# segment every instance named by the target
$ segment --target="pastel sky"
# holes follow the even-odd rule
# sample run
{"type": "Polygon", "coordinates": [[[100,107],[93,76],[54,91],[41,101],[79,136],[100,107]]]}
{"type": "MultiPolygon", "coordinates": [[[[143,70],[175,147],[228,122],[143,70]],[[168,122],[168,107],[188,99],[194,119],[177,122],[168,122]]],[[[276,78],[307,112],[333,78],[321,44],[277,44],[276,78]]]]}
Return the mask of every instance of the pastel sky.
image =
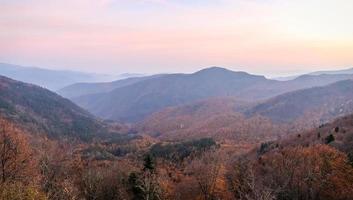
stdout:
{"type": "Polygon", "coordinates": [[[326,69],[338,69],[353,67],[353,0],[348,0],[0,0],[0,62],[4,62],[58,69],[67,69],[92,72],[109,73],[137,72],[142,73],[179,72],[191,72],[208,66],[221,66],[236,70],[243,70],[253,73],[270,75],[274,76],[326,69]]]}

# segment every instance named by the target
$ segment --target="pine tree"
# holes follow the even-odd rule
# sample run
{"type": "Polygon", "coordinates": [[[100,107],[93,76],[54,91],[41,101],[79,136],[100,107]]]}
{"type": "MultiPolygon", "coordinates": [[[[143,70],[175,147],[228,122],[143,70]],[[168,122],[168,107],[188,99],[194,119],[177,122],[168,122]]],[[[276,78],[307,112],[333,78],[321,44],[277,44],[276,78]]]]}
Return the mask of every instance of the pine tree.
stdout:
{"type": "Polygon", "coordinates": [[[162,199],[161,196],[161,190],[157,179],[157,175],[154,158],[150,155],[146,155],[145,159],[144,160],[143,168],[140,173],[134,173],[134,172],[130,174],[129,179],[130,189],[133,195],[133,199],[138,200],[158,200],[162,199]]]}
{"type": "Polygon", "coordinates": [[[155,162],[153,158],[149,153],[144,159],[144,169],[142,170],[147,171],[145,170],[154,171],[155,169],[155,162]]]}

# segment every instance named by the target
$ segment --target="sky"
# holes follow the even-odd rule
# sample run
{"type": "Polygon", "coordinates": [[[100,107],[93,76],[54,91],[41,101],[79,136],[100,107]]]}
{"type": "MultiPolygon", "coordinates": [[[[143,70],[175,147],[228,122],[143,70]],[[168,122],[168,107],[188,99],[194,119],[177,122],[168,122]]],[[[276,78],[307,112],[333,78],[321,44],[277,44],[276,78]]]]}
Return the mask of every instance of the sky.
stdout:
{"type": "Polygon", "coordinates": [[[347,0],[151,0],[0,0],[0,62],[4,62],[29,66],[38,66],[53,69],[66,69],[80,71],[103,73],[154,73],[191,72],[207,67],[216,66],[270,76],[280,76],[319,70],[341,69],[353,66],[353,0],[347,0]]]}

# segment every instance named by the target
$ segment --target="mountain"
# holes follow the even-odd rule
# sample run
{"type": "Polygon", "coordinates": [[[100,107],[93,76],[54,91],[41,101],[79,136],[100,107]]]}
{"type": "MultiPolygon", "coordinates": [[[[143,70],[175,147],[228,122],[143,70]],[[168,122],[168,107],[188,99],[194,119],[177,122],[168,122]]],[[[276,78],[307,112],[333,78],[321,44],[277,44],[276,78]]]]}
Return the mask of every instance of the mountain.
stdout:
{"type": "Polygon", "coordinates": [[[86,82],[109,81],[120,78],[114,76],[97,74],[85,73],[70,71],[64,71],[44,69],[35,67],[24,67],[16,65],[8,64],[4,63],[0,63],[0,75],[1,75],[25,82],[35,84],[44,87],[53,91],[55,91],[69,85],[79,82],[86,82]]]}
{"type": "MultiPolygon", "coordinates": [[[[124,87],[138,82],[162,76],[163,75],[151,75],[153,76],[136,77],[126,78],[121,80],[117,80],[112,82],[108,82],[88,83],[76,83],[63,88],[57,91],[57,93],[67,98],[76,98],[82,96],[91,94],[106,93],[118,88],[124,87]]],[[[126,74],[122,76],[124,77],[128,77],[126,74]]]]}
{"type": "Polygon", "coordinates": [[[70,101],[46,89],[34,85],[21,82],[2,76],[0,76],[0,115],[4,118],[18,125],[32,133],[44,134],[49,137],[58,138],[66,137],[67,136],[84,140],[87,140],[97,135],[106,133],[107,131],[105,125],[90,114],[70,101]]]}
{"type": "MultiPolygon", "coordinates": [[[[353,74],[353,68],[348,68],[350,69],[336,70],[319,71],[318,71],[305,74],[303,75],[327,75],[344,74],[353,74]]],[[[279,77],[273,78],[274,80],[285,81],[292,80],[298,78],[300,76],[304,76],[302,75],[293,75],[295,76],[279,77]]]]}
{"type": "Polygon", "coordinates": [[[272,81],[260,76],[251,75],[244,72],[234,72],[223,68],[214,67],[205,69],[192,74],[171,74],[147,80],[142,81],[123,87],[115,89],[107,93],[103,93],[87,95],[71,99],[76,103],[86,109],[100,117],[107,119],[132,122],[141,120],[148,115],[165,107],[180,105],[207,98],[222,96],[235,96],[245,91],[249,88],[265,84],[272,81]]]}
{"type": "Polygon", "coordinates": [[[246,111],[247,116],[261,115],[268,118],[275,122],[284,123],[294,122],[300,120],[308,122],[316,121],[319,123],[324,123],[337,117],[353,113],[353,80],[347,80],[343,81],[340,81],[326,86],[310,88],[287,93],[278,96],[261,103],[246,111]]]}
{"type": "MultiPolygon", "coordinates": [[[[192,74],[171,74],[140,81],[126,85],[120,83],[126,83],[131,80],[117,82],[111,85],[117,84],[121,86],[106,93],[98,93],[71,98],[74,102],[98,116],[107,119],[129,122],[134,122],[142,120],[147,116],[166,107],[182,105],[203,99],[215,97],[223,97],[232,96],[245,101],[253,101],[264,100],[288,92],[311,87],[327,85],[342,80],[353,79],[353,75],[346,74],[312,76],[314,75],[305,75],[289,81],[279,81],[269,80],[262,76],[253,75],[243,72],[235,72],[223,68],[211,67],[192,74]]],[[[93,89],[86,89],[81,88],[82,91],[105,91],[101,86],[99,90],[93,87],[93,89]]],[[[81,94],[77,87],[65,95],[76,94],[81,94]]]]}

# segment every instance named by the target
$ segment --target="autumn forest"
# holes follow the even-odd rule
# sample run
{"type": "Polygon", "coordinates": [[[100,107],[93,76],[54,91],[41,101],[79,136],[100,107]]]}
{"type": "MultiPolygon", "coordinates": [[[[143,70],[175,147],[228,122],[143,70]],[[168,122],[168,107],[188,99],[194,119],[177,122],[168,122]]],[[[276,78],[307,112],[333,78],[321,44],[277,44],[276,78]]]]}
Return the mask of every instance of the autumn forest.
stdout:
{"type": "Polygon", "coordinates": [[[253,200],[323,200],[328,199],[348,200],[353,198],[353,83],[350,74],[338,74],[307,75],[288,81],[275,81],[241,72],[235,72],[221,68],[210,68],[191,74],[177,74],[130,78],[105,83],[75,84],[59,90],[57,94],[42,87],[5,77],[0,77],[0,176],[0,199],[84,199],[91,200],[120,199],[152,200],[175,199],[196,199],[205,200],[228,199],[253,200]]]}

